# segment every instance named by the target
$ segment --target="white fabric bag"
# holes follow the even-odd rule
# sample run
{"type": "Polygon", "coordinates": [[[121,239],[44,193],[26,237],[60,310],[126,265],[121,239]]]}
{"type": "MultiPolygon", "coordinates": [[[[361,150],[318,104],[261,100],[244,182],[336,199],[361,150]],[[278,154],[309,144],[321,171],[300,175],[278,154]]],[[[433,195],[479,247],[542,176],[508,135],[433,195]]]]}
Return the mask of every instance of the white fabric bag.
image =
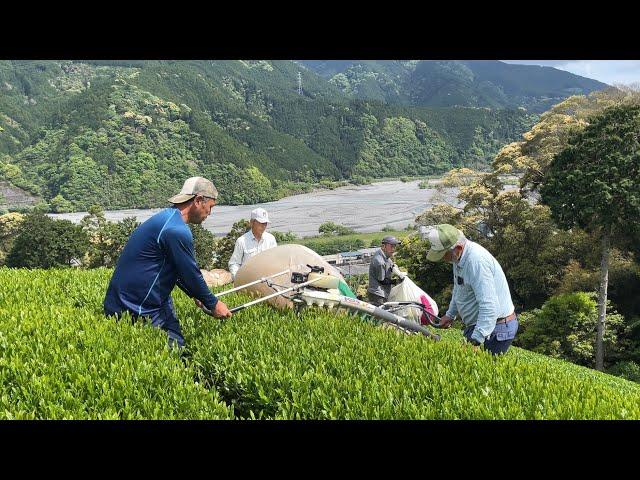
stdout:
{"type": "MultiPolygon", "coordinates": [[[[438,316],[438,307],[435,301],[412,281],[409,277],[405,277],[402,282],[392,288],[387,301],[392,302],[398,302],[409,301],[423,303],[432,314],[438,316]]],[[[405,318],[414,321],[421,324],[421,313],[419,309],[411,307],[406,307],[393,312],[405,318]]]]}

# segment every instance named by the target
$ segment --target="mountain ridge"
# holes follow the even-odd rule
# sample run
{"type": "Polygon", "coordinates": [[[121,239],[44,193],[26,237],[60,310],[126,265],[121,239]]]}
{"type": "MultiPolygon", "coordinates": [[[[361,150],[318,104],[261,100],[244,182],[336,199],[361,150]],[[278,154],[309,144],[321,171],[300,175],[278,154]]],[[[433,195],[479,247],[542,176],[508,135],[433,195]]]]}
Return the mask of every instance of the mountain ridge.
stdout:
{"type": "Polygon", "coordinates": [[[503,108],[523,108],[536,113],[541,113],[570,95],[589,93],[609,86],[601,82],[550,67],[512,64],[494,60],[443,61],[437,60],[407,61],[351,61],[347,60],[333,61],[303,61],[301,64],[322,76],[353,98],[373,99],[417,106],[457,106],[503,108]]]}

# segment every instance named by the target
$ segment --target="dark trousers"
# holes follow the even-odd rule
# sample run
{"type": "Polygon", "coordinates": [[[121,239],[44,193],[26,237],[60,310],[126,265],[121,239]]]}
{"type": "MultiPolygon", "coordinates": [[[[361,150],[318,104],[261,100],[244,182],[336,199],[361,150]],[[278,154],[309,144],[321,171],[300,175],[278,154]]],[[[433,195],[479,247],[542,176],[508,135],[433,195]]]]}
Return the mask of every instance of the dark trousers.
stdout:
{"type": "MultiPolygon", "coordinates": [[[[143,317],[150,319],[150,323],[155,327],[160,328],[166,332],[168,337],[168,343],[170,347],[184,347],[185,342],[182,334],[180,325],[176,315],[172,300],[169,296],[168,301],[155,313],[143,317]]],[[[117,319],[124,311],[112,312],[106,309],[105,310],[105,316],[115,316],[117,319]]],[[[136,313],[129,311],[134,320],[141,317],[136,313]]]]}
{"type": "MultiPolygon", "coordinates": [[[[516,319],[510,321],[510,322],[497,324],[493,331],[484,343],[484,348],[489,351],[494,355],[503,354],[507,352],[517,332],[519,324],[516,316],[516,319]]],[[[471,326],[465,327],[463,334],[466,339],[470,341],[475,325],[471,326]]]]}
{"type": "Polygon", "coordinates": [[[367,299],[368,303],[378,306],[382,305],[386,300],[384,297],[374,294],[370,292],[367,292],[367,299]]]}

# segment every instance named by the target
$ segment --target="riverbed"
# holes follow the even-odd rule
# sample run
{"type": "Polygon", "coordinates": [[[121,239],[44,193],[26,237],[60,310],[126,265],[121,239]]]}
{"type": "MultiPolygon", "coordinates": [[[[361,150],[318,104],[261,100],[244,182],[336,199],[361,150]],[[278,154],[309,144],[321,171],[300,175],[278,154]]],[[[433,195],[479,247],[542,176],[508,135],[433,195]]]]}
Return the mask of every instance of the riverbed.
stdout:
{"type": "MultiPolygon", "coordinates": [[[[396,229],[402,229],[413,223],[417,215],[437,203],[447,202],[456,206],[460,206],[456,199],[458,188],[447,188],[442,193],[434,188],[420,189],[418,180],[409,182],[393,181],[378,182],[369,185],[341,187],[333,190],[323,190],[286,197],[276,201],[251,205],[227,206],[215,206],[203,226],[217,236],[226,235],[236,221],[244,218],[248,219],[252,209],[259,207],[266,209],[271,221],[268,229],[283,232],[291,231],[300,237],[317,235],[319,225],[329,221],[350,227],[359,232],[376,232],[388,225],[396,229]]],[[[138,209],[106,211],[104,216],[110,221],[119,221],[126,217],[136,217],[139,222],[144,221],[162,209],[138,209]]],[[[85,212],[50,214],[53,218],[68,219],[77,224],[87,213],[85,212]]]]}

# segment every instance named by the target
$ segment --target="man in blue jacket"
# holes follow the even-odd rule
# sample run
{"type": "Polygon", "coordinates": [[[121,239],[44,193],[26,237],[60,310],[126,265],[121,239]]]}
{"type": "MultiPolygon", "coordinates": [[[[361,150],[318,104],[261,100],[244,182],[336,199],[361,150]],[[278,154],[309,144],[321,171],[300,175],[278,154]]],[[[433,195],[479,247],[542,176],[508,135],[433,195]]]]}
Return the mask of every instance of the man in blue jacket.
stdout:
{"type": "Polygon", "coordinates": [[[463,336],[476,347],[482,345],[493,354],[506,353],[515,337],[519,325],[504,272],[495,258],[482,246],[467,239],[461,231],[451,225],[442,224],[426,228],[422,235],[429,240],[431,247],[426,258],[432,262],[446,261],[453,264],[453,275],[454,285],[451,302],[446,313],[441,319],[441,325],[445,328],[449,326],[456,315],[460,316],[465,326],[463,336]]]}
{"type": "Polygon", "coordinates": [[[186,180],[180,193],[169,199],[174,205],[159,212],[143,223],[132,233],[119,258],[107,290],[103,305],[106,316],[118,316],[128,311],[134,318],[149,317],[153,325],[167,331],[170,345],[184,346],[184,340],[170,294],[176,284],[204,311],[217,318],[231,317],[231,313],[225,304],[217,299],[208,288],[196,263],[192,235],[187,223],[200,224],[209,216],[218,196],[217,190],[211,181],[201,177],[193,177],[186,180]]]}

